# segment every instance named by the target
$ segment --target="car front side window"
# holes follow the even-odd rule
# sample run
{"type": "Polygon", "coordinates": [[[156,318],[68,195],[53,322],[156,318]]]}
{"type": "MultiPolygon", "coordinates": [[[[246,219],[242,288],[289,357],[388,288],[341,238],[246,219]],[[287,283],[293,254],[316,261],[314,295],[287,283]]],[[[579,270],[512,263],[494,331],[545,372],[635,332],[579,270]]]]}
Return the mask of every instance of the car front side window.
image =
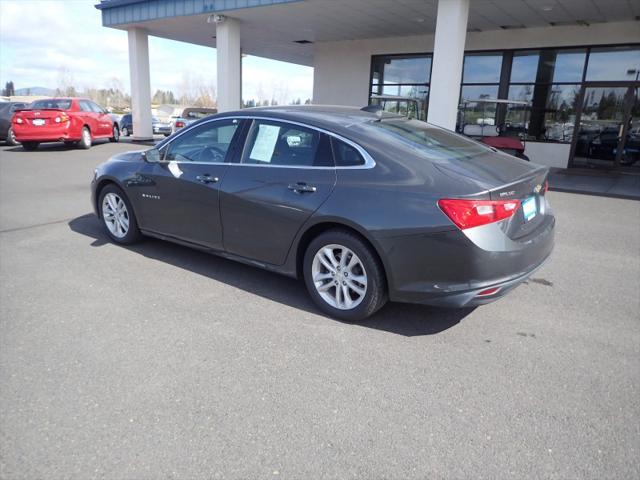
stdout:
{"type": "Polygon", "coordinates": [[[225,163],[232,142],[238,127],[238,120],[232,119],[205,123],[185,132],[174,140],[167,146],[167,150],[164,159],[165,161],[188,162],[211,163],[225,163]]]}
{"type": "Polygon", "coordinates": [[[91,109],[96,113],[102,114],[106,113],[104,109],[98,105],[93,102],[88,102],[90,106],[91,109]]]}
{"type": "Polygon", "coordinates": [[[268,120],[254,120],[249,132],[247,141],[243,152],[242,163],[252,165],[269,165],[299,167],[326,166],[334,166],[327,135],[318,131],[293,124],[268,120]]]}
{"type": "Polygon", "coordinates": [[[88,101],[80,100],[79,103],[81,110],[85,112],[91,112],[93,111],[89,102],[88,101]]]}

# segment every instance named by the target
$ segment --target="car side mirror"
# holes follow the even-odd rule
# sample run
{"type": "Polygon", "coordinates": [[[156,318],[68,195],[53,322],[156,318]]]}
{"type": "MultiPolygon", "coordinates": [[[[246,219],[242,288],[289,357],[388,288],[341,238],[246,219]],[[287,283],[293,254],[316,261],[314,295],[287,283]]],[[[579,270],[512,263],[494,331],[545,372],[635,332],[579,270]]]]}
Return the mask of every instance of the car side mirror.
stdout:
{"type": "Polygon", "coordinates": [[[159,163],[160,161],[160,153],[158,149],[154,148],[150,149],[142,152],[142,155],[145,160],[146,161],[150,163],[159,163]]]}

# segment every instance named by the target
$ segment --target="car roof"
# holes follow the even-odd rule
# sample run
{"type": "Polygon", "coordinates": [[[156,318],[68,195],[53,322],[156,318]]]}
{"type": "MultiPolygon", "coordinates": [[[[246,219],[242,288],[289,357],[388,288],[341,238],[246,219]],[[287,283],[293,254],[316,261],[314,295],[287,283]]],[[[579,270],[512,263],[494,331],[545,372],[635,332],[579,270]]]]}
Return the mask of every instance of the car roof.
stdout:
{"type": "MultiPolygon", "coordinates": [[[[364,111],[356,107],[349,107],[329,105],[296,105],[294,106],[275,106],[250,108],[221,114],[217,116],[257,116],[301,122],[317,127],[335,131],[348,131],[350,127],[354,125],[376,121],[380,119],[380,114],[364,111]]],[[[385,112],[381,114],[383,119],[404,119],[405,117],[385,112]]]]}

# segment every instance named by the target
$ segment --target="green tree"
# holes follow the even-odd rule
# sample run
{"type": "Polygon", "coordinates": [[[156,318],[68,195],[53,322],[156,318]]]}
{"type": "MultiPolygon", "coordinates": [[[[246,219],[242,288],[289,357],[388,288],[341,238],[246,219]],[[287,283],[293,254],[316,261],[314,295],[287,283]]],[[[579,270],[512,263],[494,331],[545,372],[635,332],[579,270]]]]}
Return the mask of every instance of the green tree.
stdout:
{"type": "Polygon", "coordinates": [[[14,86],[13,81],[10,81],[6,82],[5,87],[2,91],[2,95],[5,96],[14,96],[15,94],[15,90],[14,86]]]}

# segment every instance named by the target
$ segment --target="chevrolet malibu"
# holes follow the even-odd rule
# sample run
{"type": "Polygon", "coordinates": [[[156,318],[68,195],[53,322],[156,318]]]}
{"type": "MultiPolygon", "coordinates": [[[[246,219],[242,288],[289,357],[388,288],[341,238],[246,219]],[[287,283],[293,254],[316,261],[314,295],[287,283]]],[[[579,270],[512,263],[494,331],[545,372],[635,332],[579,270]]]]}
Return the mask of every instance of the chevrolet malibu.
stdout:
{"type": "Polygon", "coordinates": [[[550,255],[553,245],[555,219],[546,197],[548,169],[508,155],[464,137],[417,120],[338,107],[305,106],[242,110],[205,118],[148,150],[119,154],[97,168],[92,185],[92,203],[109,236],[115,243],[130,244],[146,235],[186,245],[294,277],[303,278],[310,295],[320,310],[343,321],[359,321],[379,310],[387,300],[456,307],[481,305],[498,299],[527,279],[550,255]]]}

